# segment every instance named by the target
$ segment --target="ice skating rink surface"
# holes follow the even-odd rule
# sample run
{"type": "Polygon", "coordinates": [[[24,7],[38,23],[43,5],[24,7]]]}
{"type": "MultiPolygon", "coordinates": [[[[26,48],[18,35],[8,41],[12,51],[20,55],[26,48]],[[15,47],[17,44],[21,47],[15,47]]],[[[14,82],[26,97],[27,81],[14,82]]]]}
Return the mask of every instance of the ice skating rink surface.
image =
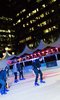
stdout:
{"type": "Polygon", "coordinates": [[[41,83],[38,81],[40,85],[38,86],[34,86],[34,81],[35,77],[33,73],[29,73],[25,75],[25,78],[27,79],[23,80],[18,81],[18,83],[14,83],[13,80],[15,78],[11,77],[13,76],[9,77],[9,81],[11,86],[9,89],[9,92],[8,93],[4,95],[0,95],[0,100],[60,100],[60,67],[56,68],[58,67],[54,68],[50,68],[45,70],[43,70],[43,76],[46,83],[41,83]]]}

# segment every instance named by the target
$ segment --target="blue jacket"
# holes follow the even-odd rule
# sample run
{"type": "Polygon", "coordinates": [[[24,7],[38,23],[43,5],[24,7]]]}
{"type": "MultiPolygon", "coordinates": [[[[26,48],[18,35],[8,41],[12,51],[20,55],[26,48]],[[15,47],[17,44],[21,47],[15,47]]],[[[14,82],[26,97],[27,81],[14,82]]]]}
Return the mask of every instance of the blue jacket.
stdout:
{"type": "Polygon", "coordinates": [[[6,71],[5,70],[1,70],[0,73],[0,79],[4,80],[5,82],[6,80],[6,71]]]}

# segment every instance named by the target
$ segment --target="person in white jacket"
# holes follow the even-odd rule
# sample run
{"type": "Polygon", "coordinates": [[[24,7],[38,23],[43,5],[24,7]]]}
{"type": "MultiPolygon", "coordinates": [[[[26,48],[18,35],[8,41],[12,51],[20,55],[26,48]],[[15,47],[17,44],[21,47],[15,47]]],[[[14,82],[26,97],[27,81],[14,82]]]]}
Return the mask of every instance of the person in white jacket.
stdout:
{"type": "Polygon", "coordinates": [[[17,67],[16,63],[17,65],[16,61],[13,65],[13,72],[15,77],[14,80],[15,83],[18,82],[17,75],[18,70],[17,67]]]}

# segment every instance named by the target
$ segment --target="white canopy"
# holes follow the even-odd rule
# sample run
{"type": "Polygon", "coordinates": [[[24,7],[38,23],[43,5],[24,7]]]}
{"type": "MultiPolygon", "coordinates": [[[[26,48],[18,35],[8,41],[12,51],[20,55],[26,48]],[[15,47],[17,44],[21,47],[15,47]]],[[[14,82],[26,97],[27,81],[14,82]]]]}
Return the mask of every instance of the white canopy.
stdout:
{"type": "Polygon", "coordinates": [[[0,61],[0,67],[5,68],[7,64],[6,61],[7,63],[7,58],[11,56],[7,51],[5,55],[0,61]]]}
{"type": "Polygon", "coordinates": [[[52,47],[58,47],[59,49],[60,45],[60,38],[57,38],[59,39],[55,42],[49,45],[52,47]]]}
{"type": "Polygon", "coordinates": [[[41,40],[38,47],[34,49],[27,48],[29,47],[26,45],[25,48],[22,53],[21,53],[17,56],[21,56],[26,53],[27,54],[31,54],[37,50],[37,49],[41,50],[45,48],[46,46],[43,41],[44,40],[41,40]]]}
{"type": "Polygon", "coordinates": [[[27,48],[29,47],[26,45],[25,48],[22,53],[19,54],[18,57],[23,55],[24,54],[31,54],[37,50],[41,50],[45,48],[50,46],[51,47],[60,47],[60,38],[58,38],[58,40],[56,42],[49,44],[43,42],[45,41],[41,40],[38,47],[34,49],[27,48]]]}

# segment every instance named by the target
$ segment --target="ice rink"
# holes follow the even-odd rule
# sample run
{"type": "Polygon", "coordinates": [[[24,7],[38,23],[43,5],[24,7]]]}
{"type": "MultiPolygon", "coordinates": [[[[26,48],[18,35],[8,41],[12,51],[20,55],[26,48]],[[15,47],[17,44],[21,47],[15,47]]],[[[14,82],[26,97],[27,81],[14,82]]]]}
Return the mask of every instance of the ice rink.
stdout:
{"type": "MultiPolygon", "coordinates": [[[[25,78],[25,80],[21,80],[17,83],[12,82],[11,85],[10,89],[9,87],[9,92],[7,94],[3,95],[0,94],[0,100],[60,100],[60,68],[51,68],[53,69],[50,68],[43,71],[43,76],[46,83],[41,83],[38,81],[40,85],[38,86],[34,86],[34,81],[35,77],[32,72],[32,74],[29,74],[25,75],[26,80],[25,78]]],[[[13,81],[13,77],[10,77],[10,81],[13,81]]]]}

